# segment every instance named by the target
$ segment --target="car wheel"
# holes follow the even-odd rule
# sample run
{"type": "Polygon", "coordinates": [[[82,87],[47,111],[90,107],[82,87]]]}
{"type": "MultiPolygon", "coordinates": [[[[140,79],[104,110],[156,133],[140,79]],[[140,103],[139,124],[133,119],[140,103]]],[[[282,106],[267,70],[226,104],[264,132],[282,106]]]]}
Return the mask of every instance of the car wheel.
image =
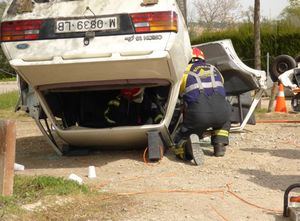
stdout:
{"type": "Polygon", "coordinates": [[[281,55],[276,57],[271,65],[270,75],[273,82],[277,82],[278,81],[278,77],[286,71],[296,67],[297,66],[296,62],[294,58],[288,55],[281,55]]]}
{"type": "Polygon", "coordinates": [[[295,57],[295,59],[296,63],[300,63],[300,55],[299,55],[295,57]]]}

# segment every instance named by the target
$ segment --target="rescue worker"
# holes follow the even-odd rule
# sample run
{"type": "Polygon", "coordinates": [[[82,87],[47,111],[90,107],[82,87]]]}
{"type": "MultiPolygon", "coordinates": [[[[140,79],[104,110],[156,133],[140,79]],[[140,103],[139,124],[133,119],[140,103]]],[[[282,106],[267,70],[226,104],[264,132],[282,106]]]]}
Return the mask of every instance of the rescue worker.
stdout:
{"type": "Polygon", "coordinates": [[[203,52],[197,48],[193,48],[193,56],[191,61],[186,70],[182,79],[180,90],[180,95],[183,99],[184,103],[184,113],[182,126],[175,136],[175,141],[176,145],[175,152],[176,156],[182,159],[189,160],[193,159],[197,165],[203,164],[203,152],[200,146],[198,135],[201,137],[206,130],[212,127],[211,142],[214,148],[214,156],[219,157],[224,156],[226,150],[225,146],[229,144],[229,137],[231,107],[226,98],[225,90],[223,85],[224,81],[220,72],[212,65],[206,63],[203,52]]]}
{"type": "Polygon", "coordinates": [[[144,88],[126,88],[121,90],[119,95],[112,100],[108,102],[107,108],[104,113],[104,116],[108,126],[131,126],[147,124],[156,124],[160,122],[163,118],[163,116],[158,105],[153,101],[149,95],[145,92],[144,88]]]}

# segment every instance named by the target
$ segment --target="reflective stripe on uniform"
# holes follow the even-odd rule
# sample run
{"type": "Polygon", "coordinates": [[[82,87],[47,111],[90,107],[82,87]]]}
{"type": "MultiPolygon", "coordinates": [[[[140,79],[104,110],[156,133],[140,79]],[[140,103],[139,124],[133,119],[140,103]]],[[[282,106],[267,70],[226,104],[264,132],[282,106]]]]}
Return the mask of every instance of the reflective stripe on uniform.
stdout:
{"type": "Polygon", "coordinates": [[[185,150],[186,140],[182,140],[175,146],[177,147],[173,148],[173,150],[176,156],[181,159],[184,160],[185,158],[185,150]]]}
{"type": "Polygon", "coordinates": [[[104,116],[107,122],[112,124],[116,124],[116,122],[110,119],[107,115],[109,111],[109,108],[107,108],[104,113],[104,116]]]}
{"type": "Polygon", "coordinates": [[[225,97],[226,94],[223,82],[223,78],[220,72],[212,65],[207,64],[199,62],[188,66],[187,70],[186,70],[181,82],[180,89],[180,97],[182,97],[187,104],[195,102],[200,94],[202,93],[208,96],[210,96],[217,93],[225,97]],[[189,68],[191,70],[188,72],[189,68]]]}
{"type": "Polygon", "coordinates": [[[161,114],[159,114],[155,117],[154,122],[156,123],[163,119],[163,115],[161,114]]]}
{"type": "Polygon", "coordinates": [[[180,148],[174,148],[174,152],[176,155],[181,154],[185,153],[184,152],[184,148],[182,147],[178,147],[180,148]]]}
{"type": "MultiPolygon", "coordinates": [[[[211,70],[207,70],[207,71],[202,68],[201,68],[198,74],[198,76],[205,78],[211,76],[211,70]]],[[[196,73],[195,71],[194,73],[196,73]]]]}
{"type": "Polygon", "coordinates": [[[214,136],[221,136],[228,137],[229,136],[229,132],[226,130],[214,130],[213,133],[214,136]]]}
{"type": "Polygon", "coordinates": [[[189,64],[186,69],[184,73],[184,74],[188,74],[190,72],[193,65],[194,64],[189,64]]]}
{"type": "MultiPolygon", "coordinates": [[[[193,72],[189,72],[189,75],[193,76],[196,79],[197,83],[190,85],[189,86],[185,88],[184,92],[182,93],[183,95],[188,93],[193,90],[197,89],[202,90],[206,88],[212,88],[223,87],[223,83],[219,81],[216,81],[214,75],[214,66],[211,66],[209,71],[205,71],[202,69],[200,70],[199,75],[193,72]],[[211,77],[211,82],[202,82],[200,76],[204,76],[202,75],[206,75],[211,77]]],[[[186,87],[186,83],[185,81],[185,85],[186,87]]],[[[186,79],[185,80],[186,82],[186,79]]]]}
{"type": "MultiPolygon", "coordinates": [[[[214,72],[214,66],[211,66],[210,69],[211,76],[210,74],[212,86],[213,89],[217,87],[216,84],[217,83],[215,79],[214,72]]],[[[220,81],[219,83],[221,83],[220,81]]],[[[222,85],[223,87],[223,84],[222,85]]]]}
{"type": "Polygon", "coordinates": [[[186,72],[183,76],[182,81],[180,87],[180,95],[184,93],[186,87],[188,75],[186,72]]]}
{"type": "Polygon", "coordinates": [[[151,109],[157,109],[158,108],[156,104],[152,102],[151,105],[151,109]]]}
{"type": "Polygon", "coordinates": [[[181,159],[184,159],[185,153],[184,149],[182,146],[180,147],[172,149],[174,150],[174,154],[181,159]]]}
{"type": "MultiPolygon", "coordinates": [[[[191,85],[185,89],[184,94],[185,94],[195,89],[199,89],[199,85],[197,84],[193,84],[191,85]]],[[[212,88],[212,83],[210,82],[202,82],[203,87],[206,88],[212,88]]],[[[215,85],[218,87],[223,87],[223,84],[221,82],[217,81],[216,83],[215,81],[215,85]]]]}
{"type": "Polygon", "coordinates": [[[109,101],[108,106],[109,107],[105,110],[104,115],[105,118],[108,123],[112,124],[116,124],[116,122],[108,117],[107,115],[109,114],[111,106],[112,107],[119,107],[120,105],[120,98],[117,97],[116,99],[109,101]]]}
{"type": "Polygon", "coordinates": [[[114,106],[119,107],[120,105],[120,101],[118,100],[112,100],[110,101],[109,101],[108,105],[110,106],[114,106]]]}
{"type": "Polygon", "coordinates": [[[189,64],[186,69],[182,78],[181,84],[180,87],[180,95],[183,94],[186,86],[188,75],[190,71],[191,73],[191,69],[193,65],[194,64],[189,64]]]}
{"type": "Polygon", "coordinates": [[[200,90],[203,90],[204,88],[202,84],[202,82],[200,78],[196,73],[192,72],[188,73],[195,78],[197,82],[198,86],[200,90]]]}

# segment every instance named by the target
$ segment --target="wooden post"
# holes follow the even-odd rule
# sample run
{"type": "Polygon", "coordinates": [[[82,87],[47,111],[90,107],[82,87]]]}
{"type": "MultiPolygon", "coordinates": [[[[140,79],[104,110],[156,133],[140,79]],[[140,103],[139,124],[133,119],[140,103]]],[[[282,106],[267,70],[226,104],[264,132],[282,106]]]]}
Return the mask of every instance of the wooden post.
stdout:
{"type": "Polygon", "coordinates": [[[10,120],[0,120],[0,195],[5,196],[9,196],[13,194],[13,189],[14,171],[15,155],[16,135],[16,131],[15,122],[10,120]]]}
{"type": "Polygon", "coordinates": [[[271,92],[269,103],[267,112],[269,113],[273,111],[274,102],[278,92],[278,83],[276,82],[274,82],[272,87],[271,92]]]}

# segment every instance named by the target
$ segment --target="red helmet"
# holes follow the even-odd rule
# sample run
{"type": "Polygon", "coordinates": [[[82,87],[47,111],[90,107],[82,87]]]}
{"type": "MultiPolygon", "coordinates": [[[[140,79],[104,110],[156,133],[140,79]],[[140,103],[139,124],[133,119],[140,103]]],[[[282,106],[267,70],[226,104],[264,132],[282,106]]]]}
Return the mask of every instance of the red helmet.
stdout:
{"type": "Polygon", "coordinates": [[[143,92],[143,89],[141,88],[123,88],[125,89],[121,89],[121,95],[128,99],[131,99],[129,100],[133,99],[139,95],[143,92]]]}
{"type": "Polygon", "coordinates": [[[192,51],[192,57],[195,59],[200,59],[205,60],[204,53],[198,48],[193,48],[192,51]]]}

